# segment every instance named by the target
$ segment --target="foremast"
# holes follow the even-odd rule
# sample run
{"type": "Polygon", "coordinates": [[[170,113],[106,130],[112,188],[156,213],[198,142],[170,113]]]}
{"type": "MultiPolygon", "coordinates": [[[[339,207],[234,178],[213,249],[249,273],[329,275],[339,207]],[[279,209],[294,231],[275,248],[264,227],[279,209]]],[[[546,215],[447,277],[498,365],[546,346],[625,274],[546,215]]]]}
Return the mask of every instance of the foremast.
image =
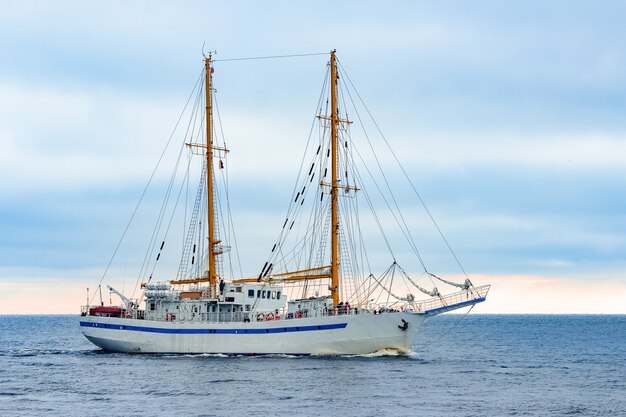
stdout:
{"type": "Polygon", "coordinates": [[[195,148],[204,148],[206,158],[207,210],[208,247],[206,261],[206,270],[204,276],[195,278],[174,280],[169,282],[174,285],[195,284],[209,281],[209,293],[212,298],[217,297],[217,283],[219,276],[217,269],[217,256],[223,253],[220,239],[216,239],[215,214],[214,172],[213,155],[214,151],[221,152],[225,155],[229,151],[224,147],[214,147],[213,133],[212,92],[212,57],[210,53],[209,55],[204,57],[205,69],[205,100],[206,140],[205,144],[188,143],[187,146],[195,148]]]}

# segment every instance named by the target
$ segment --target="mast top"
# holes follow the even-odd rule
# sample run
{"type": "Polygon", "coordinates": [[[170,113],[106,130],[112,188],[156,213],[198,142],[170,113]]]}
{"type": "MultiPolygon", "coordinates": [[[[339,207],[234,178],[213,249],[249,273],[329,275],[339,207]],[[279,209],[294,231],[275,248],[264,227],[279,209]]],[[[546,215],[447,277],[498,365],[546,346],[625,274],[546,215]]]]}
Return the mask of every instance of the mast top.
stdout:
{"type": "Polygon", "coordinates": [[[205,53],[204,49],[205,43],[203,43],[202,48],[202,54],[206,61],[207,60],[211,60],[211,58],[213,54],[217,54],[217,50],[210,50],[205,53]],[[207,55],[208,53],[208,57],[207,55]]]}

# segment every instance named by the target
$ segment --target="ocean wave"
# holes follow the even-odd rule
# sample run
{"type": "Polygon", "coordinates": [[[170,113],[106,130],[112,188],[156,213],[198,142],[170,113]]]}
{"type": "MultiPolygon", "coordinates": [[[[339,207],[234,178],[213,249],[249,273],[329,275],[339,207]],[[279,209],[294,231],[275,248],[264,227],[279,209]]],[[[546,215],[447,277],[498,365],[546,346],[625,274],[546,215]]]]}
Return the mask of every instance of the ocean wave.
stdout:
{"type": "Polygon", "coordinates": [[[221,353],[194,353],[192,354],[162,354],[156,356],[166,358],[228,358],[234,356],[221,353]]]}
{"type": "Polygon", "coordinates": [[[40,349],[24,348],[22,349],[11,349],[3,351],[0,351],[0,356],[13,357],[29,357],[49,355],[61,355],[76,354],[82,351],[72,350],[48,349],[40,349]]]}
{"type": "Polygon", "coordinates": [[[409,352],[403,350],[392,348],[384,348],[375,352],[367,354],[360,355],[356,355],[356,356],[372,358],[381,357],[391,357],[406,356],[409,352]]]}
{"type": "Polygon", "coordinates": [[[389,357],[408,358],[413,358],[420,359],[416,352],[410,351],[406,351],[401,349],[393,348],[384,348],[375,352],[363,354],[348,354],[324,353],[314,354],[310,356],[317,357],[340,358],[385,358],[389,357]]]}

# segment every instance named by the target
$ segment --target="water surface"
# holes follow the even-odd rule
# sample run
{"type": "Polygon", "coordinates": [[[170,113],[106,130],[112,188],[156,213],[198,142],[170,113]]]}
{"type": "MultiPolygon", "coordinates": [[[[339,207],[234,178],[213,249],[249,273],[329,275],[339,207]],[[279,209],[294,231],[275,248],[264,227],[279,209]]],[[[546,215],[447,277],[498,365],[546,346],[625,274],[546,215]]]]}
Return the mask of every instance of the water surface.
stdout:
{"type": "Polygon", "coordinates": [[[31,416],[54,415],[72,416],[103,415],[119,416],[160,415],[217,416],[387,416],[626,416],[626,316],[542,315],[444,315],[428,320],[409,355],[398,355],[392,352],[360,356],[318,357],[263,356],[255,357],[228,357],[217,355],[137,355],[104,353],[89,343],[79,332],[79,316],[0,316],[0,416],[31,416]]]}

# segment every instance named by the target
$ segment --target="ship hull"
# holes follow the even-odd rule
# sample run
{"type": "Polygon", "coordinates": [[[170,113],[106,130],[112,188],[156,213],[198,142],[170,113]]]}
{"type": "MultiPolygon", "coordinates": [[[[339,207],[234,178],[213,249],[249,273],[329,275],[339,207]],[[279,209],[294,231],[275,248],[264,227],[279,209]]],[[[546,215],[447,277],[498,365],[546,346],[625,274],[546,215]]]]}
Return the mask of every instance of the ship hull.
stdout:
{"type": "Polygon", "coordinates": [[[355,315],[330,316],[260,322],[203,323],[199,322],[178,323],[92,316],[81,317],[81,330],[87,339],[106,351],[134,353],[208,353],[233,355],[250,354],[332,355],[341,354],[368,354],[384,349],[391,349],[408,352],[425,319],[423,315],[405,312],[390,312],[381,314],[364,313],[355,315]]]}

